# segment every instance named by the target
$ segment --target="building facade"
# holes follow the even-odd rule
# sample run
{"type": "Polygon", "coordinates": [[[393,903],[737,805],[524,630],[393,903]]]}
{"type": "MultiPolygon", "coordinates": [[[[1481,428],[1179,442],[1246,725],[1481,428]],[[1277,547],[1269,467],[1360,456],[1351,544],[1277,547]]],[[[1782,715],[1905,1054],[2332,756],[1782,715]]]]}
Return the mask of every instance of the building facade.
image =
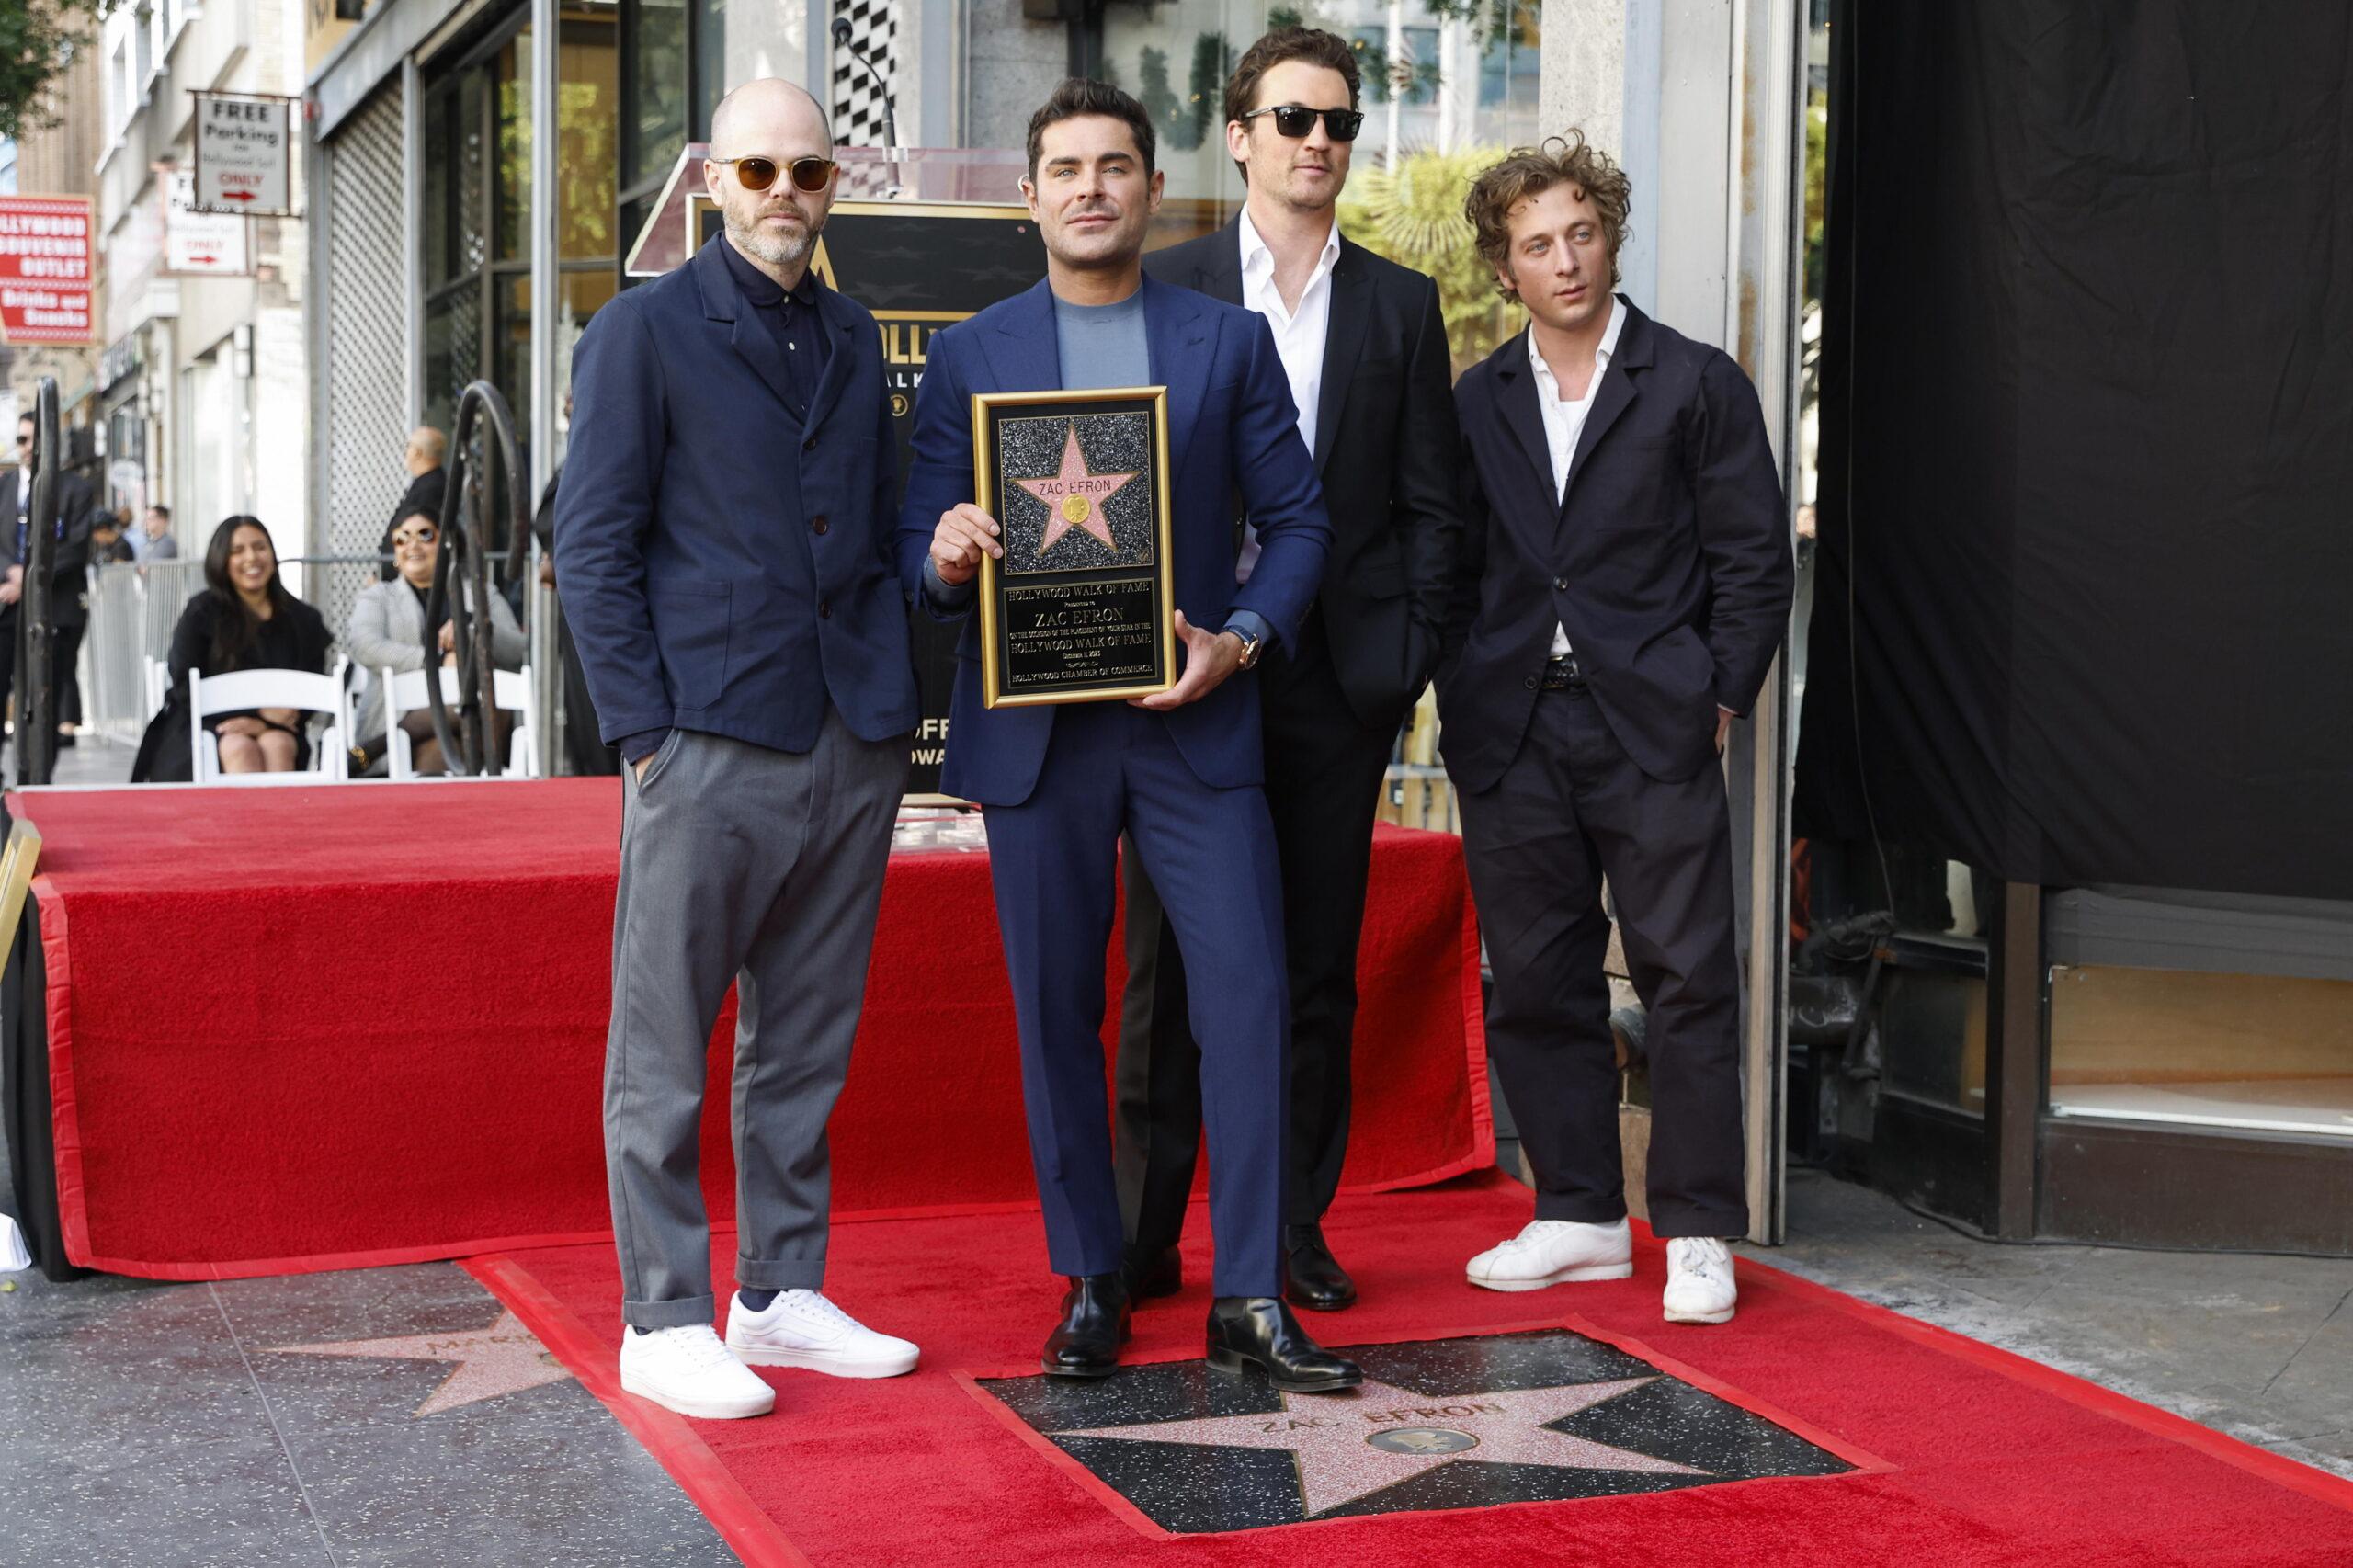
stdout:
{"type": "MultiPolygon", "coordinates": [[[[94,164],[107,288],[97,392],[107,455],[106,504],[135,514],[153,502],[171,506],[183,552],[200,552],[213,526],[229,514],[252,513],[270,526],[283,556],[300,553],[310,534],[305,462],[309,412],[303,314],[306,261],[301,217],[221,217],[193,211],[194,101],[197,90],[300,97],[304,26],[301,0],[160,0],[147,7],[119,6],[106,18],[96,62],[100,143],[94,164]]],[[[298,168],[293,176],[293,208],[301,214],[307,196],[298,168]]]]}
{"type": "MultiPolygon", "coordinates": [[[[8,194],[96,198],[98,189],[95,171],[104,144],[98,51],[79,49],[54,78],[41,118],[47,121],[7,148],[12,157],[2,188],[8,194]]],[[[100,357],[97,346],[0,346],[0,422],[13,432],[17,409],[30,410],[38,381],[47,376],[57,381],[67,464],[95,483],[103,477],[104,450],[97,398],[100,357]]],[[[93,309],[102,312],[105,285],[103,250],[94,279],[93,309]]]]}

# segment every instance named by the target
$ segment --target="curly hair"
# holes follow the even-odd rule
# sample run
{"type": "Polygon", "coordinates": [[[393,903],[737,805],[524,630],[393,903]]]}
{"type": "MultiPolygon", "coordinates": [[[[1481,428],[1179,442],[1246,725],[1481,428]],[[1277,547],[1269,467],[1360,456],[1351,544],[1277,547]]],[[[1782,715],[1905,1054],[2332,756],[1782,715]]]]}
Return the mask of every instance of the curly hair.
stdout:
{"type": "Polygon", "coordinates": [[[1497,276],[1497,290],[1506,300],[1517,300],[1517,289],[1504,280],[1510,241],[1510,213],[1520,203],[1563,183],[1572,186],[1592,205],[1600,221],[1611,267],[1611,286],[1620,281],[1617,259],[1626,234],[1631,191],[1630,179],[1608,155],[1588,142],[1580,130],[1572,129],[1565,137],[1550,138],[1538,147],[1518,147],[1477,176],[1464,201],[1465,216],[1472,227],[1479,256],[1497,276]]]}

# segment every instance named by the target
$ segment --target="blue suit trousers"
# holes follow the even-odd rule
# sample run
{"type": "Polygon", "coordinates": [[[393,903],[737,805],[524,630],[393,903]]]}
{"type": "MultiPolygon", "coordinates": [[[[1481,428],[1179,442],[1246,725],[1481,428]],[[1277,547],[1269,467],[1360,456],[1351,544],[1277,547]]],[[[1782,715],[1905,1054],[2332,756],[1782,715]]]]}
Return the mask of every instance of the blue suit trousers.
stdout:
{"type": "Polygon", "coordinates": [[[1113,701],[1059,709],[1036,790],[1019,806],[985,808],[994,887],[1018,1027],[1028,1124],[1052,1267],[1066,1277],[1111,1273],[1121,1260],[1122,1226],[1114,1181],[1102,1037],[1107,949],[1113,918],[1120,835],[1127,832],[1159,891],[1185,958],[1193,1028],[1200,1043],[1203,1118],[1209,1146],[1211,1215],[1215,1244],[1213,1290],[1219,1296],[1279,1296],[1282,1287],[1280,1232],[1288,1169],[1289,1017],[1279,868],[1269,813],[1258,785],[1215,789],[1202,782],[1176,749],[1162,715],[1113,701]]]}

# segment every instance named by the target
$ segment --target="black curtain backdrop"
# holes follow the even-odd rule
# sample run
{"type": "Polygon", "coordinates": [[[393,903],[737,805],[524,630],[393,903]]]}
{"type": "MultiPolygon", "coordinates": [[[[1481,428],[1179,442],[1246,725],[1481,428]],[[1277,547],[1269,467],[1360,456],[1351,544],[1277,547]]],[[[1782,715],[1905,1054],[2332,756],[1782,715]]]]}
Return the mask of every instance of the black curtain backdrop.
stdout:
{"type": "Polygon", "coordinates": [[[2166,5],[2022,0],[1888,7],[1843,0],[1835,9],[1816,580],[1798,773],[1797,831],[1819,836],[1920,845],[2015,881],[2103,883],[2353,898],[2353,6],[2284,0],[2171,0],[2166,5]]]}

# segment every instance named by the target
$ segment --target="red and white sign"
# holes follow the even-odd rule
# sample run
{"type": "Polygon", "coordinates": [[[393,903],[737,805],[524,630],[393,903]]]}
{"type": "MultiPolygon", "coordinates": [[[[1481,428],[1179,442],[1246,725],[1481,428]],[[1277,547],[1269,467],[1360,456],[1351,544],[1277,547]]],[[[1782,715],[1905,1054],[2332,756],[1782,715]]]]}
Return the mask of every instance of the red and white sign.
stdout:
{"type": "Polygon", "coordinates": [[[167,187],[165,218],[165,268],[173,273],[233,276],[248,273],[247,241],[248,221],[242,215],[194,211],[192,175],[182,173],[172,175],[167,187]]]}
{"type": "Polygon", "coordinates": [[[94,215],[91,199],[74,197],[0,196],[0,340],[12,344],[86,344],[96,339],[92,298],[94,215]]]}
{"type": "Polygon", "coordinates": [[[195,97],[195,211],[291,216],[290,99],[280,97],[198,92],[195,97]]]}

